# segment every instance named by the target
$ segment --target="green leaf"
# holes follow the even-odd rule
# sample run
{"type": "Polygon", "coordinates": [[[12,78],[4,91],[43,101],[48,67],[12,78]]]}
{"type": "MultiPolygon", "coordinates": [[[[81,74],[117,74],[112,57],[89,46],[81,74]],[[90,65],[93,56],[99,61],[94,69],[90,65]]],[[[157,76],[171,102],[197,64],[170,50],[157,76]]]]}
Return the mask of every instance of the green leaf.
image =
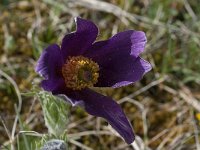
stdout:
{"type": "Polygon", "coordinates": [[[66,102],[65,102],[59,98],[54,96],[53,95],[43,91],[44,92],[39,92],[38,96],[40,100],[42,107],[44,115],[45,123],[49,131],[49,133],[56,135],[54,136],[59,136],[65,132],[66,126],[68,122],[68,109],[69,107],[66,102]]]}

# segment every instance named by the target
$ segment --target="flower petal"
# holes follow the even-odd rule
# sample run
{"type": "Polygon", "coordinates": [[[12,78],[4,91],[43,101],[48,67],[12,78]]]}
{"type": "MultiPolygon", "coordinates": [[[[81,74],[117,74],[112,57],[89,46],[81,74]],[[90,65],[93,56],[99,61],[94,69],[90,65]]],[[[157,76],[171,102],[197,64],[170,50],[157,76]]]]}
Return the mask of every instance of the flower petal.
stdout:
{"type": "Polygon", "coordinates": [[[49,46],[42,52],[42,53],[39,59],[35,68],[35,71],[39,73],[40,75],[46,79],[54,78],[60,75],[59,69],[62,67],[64,61],[63,61],[59,45],[53,44],[49,46]]]}
{"type": "Polygon", "coordinates": [[[121,108],[115,101],[110,98],[97,93],[91,90],[87,89],[79,91],[65,91],[67,92],[62,94],[67,95],[68,101],[70,98],[74,105],[75,104],[83,105],[86,111],[90,114],[96,116],[105,118],[109,123],[124,139],[128,144],[132,143],[134,140],[134,134],[131,126],[127,118],[121,108]]]}
{"type": "Polygon", "coordinates": [[[64,84],[64,81],[61,74],[61,68],[63,64],[64,61],[63,61],[60,48],[58,45],[54,44],[46,48],[42,53],[38,61],[35,69],[39,74],[45,78],[46,79],[41,82],[41,87],[45,90],[49,91],[53,91],[60,87],[60,86],[64,84]]]}
{"type": "Polygon", "coordinates": [[[52,78],[47,80],[43,80],[41,83],[41,86],[44,90],[49,91],[53,93],[55,91],[59,90],[60,88],[65,86],[65,83],[63,78],[61,77],[55,77],[57,78],[52,78]]]}
{"type": "Polygon", "coordinates": [[[114,88],[128,85],[137,81],[140,80],[145,73],[151,70],[151,65],[146,61],[140,58],[138,55],[144,50],[146,41],[146,37],[144,33],[145,32],[129,30],[128,31],[122,32],[117,34],[108,40],[106,41],[102,41],[94,43],[87,53],[84,55],[91,58],[95,61],[97,62],[100,67],[100,75],[98,81],[98,83],[94,86],[101,87],[114,87],[114,88]]]}
{"type": "Polygon", "coordinates": [[[94,23],[88,20],[82,19],[80,18],[76,18],[75,20],[77,28],[76,31],[66,35],[65,36],[63,39],[61,47],[61,49],[65,60],[67,57],[68,56],[75,56],[80,55],[90,47],[95,40],[97,36],[98,32],[98,29],[94,23]]]}
{"type": "Polygon", "coordinates": [[[147,41],[145,33],[141,31],[130,30],[126,30],[128,31],[120,32],[109,39],[108,40],[96,42],[86,51],[84,55],[93,58],[94,60],[98,60],[103,58],[107,58],[114,53],[117,53],[118,55],[125,54],[130,55],[130,54],[136,58],[138,57],[140,53],[144,51],[145,45],[147,41]]]}
{"type": "Polygon", "coordinates": [[[136,57],[138,57],[140,53],[142,53],[144,51],[145,47],[147,41],[145,33],[141,31],[134,31],[132,35],[131,36],[131,44],[132,42],[131,51],[131,55],[132,55],[136,57]]]}
{"type": "Polygon", "coordinates": [[[128,85],[133,83],[141,79],[145,73],[146,73],[151,70],[151,65],[146,61],[139,57],[135,59],[134,57],[130,56],[115,56],[115,54],[113,54],[113,55],[110,60],[110,61],[104,63],[100,65],[100,73],[99,77],[98,82],[95,86],[100,87],[111,87],[116,88],[128,85]]]}

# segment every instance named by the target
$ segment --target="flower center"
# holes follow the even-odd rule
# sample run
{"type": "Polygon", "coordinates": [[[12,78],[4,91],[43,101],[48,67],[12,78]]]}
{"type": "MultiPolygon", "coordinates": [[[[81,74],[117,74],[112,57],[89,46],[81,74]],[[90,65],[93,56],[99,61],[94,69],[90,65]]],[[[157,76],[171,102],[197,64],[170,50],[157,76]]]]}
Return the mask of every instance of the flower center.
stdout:
{"type": "Polygon", "coordinates": [[[93,61],[92,60],[82,56],[77,56],[73,57],[68,57],[68,58],[65,64],[63,65],[62,70],[62,74],[65,80],[65,83],[67,87],[72,89],[75,90],[79,90],[83,89],[87,87],[91,87],[95,84],[97,83],[99,75],[99,68],[98,64],[93,61]]]}

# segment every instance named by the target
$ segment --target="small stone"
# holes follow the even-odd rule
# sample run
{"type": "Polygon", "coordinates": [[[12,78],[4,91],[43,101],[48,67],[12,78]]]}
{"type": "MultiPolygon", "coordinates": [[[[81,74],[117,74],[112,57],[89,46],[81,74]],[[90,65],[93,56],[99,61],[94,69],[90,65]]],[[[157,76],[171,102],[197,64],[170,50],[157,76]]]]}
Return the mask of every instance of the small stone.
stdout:
{"type": "Polygon", "coordinates": [[[67,146],[65,142],[62,140],[53,139],[49,141],[44,144],[44,146],[39,150],[67,150],[67,146]]]}

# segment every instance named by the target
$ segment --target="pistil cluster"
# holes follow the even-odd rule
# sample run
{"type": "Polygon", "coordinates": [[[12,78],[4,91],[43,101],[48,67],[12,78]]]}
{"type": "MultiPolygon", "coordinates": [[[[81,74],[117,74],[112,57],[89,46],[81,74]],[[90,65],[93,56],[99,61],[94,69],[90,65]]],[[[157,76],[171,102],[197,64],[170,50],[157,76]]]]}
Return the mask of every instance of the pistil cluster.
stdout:
{"type": "Polygon", "coordinates": [[[74,90],[79,90],[83,89],[87,87],[91,87],[95,84],[97,83],[99,75],[99,65],[90,59],[87,58],[82,56],[76,56],[72,57],[68,57],[68,58],[65,64],[63,65],[62,70],[62,74],[65,80],[66,87],[67,87],[74,90]]]}

